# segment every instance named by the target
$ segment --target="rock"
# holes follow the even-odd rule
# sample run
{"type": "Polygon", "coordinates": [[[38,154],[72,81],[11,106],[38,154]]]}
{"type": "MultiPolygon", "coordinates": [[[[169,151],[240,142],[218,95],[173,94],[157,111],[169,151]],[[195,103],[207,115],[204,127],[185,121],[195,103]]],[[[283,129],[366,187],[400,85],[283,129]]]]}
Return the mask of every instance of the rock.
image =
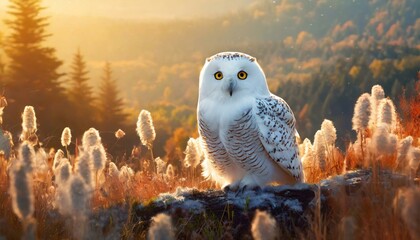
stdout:
{"type": "MultiPolygon", "coordinates": [[[[177,239],[190,239],[198,232],[206,238],[217,238],[223,235],[223,238],[250,239],[250,225],[257,209],[264,210],[270,213],[276,220],[279,226],[292,237],[296,237],[309,229],[312,220],[316,214],[323,216],[333,211],[335,205],[344,194],[350,197],[363,191],[365,185],[372,180],[372,170],[358,170],[321,181],[319,184],[299,184],[292,186],[268,186],[258,191],[248,191],[241,193],[230,192],[226,193],[220,190],[207,190],[203,191],[187,188],[178,188],[175,193],[169,193],[161,194],[155,199],[146,204],[137,204],[133,206],[132,213],[129,220],[135,226],[134,231],[139,235],[144,234],[150,226],[151,218],[157,214],[164,212],[172,216],[174,225],[177,229],[177,239]]],[[[407,177],[387,171],[380,171],[377,178],[382,186],[393,185],[405,185],[408,181],[407,177]]]]}

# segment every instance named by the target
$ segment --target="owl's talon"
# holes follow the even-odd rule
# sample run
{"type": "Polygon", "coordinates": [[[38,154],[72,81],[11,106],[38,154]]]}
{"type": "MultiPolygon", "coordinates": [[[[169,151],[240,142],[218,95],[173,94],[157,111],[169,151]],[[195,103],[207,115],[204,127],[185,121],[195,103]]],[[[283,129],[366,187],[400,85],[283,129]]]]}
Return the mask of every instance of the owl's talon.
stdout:
{"type": "Polygon", "coordinates": [[[229,184],[228,184],[222,188],[225,193],[231,192],[235,192],[239,189],[241,180],[236,180],[238,181],[233,182],[229,184]]]}
{"type": "Polygon", "coordinates": [[[259,186],[255,186],[250,190],[254,191],[258,193],[262,191],[262,188],[259,186]]]}
{"type": "Polygon", "coordinates": [[[238,195],[243,195],[244,191],[245,192],[247,185],[245,185],[239,189],[238,190],[235,195],[235,197],[240,196],[238,195]]]}
{"type": "Polygon", "coordinates": [[[255,186],[249,185],[245,185],[242,187],[236,192],[235,196],[242,195],[247,191],[251,191],[260,192],[262,191],[261,187],[257,185],[255,186]]]}

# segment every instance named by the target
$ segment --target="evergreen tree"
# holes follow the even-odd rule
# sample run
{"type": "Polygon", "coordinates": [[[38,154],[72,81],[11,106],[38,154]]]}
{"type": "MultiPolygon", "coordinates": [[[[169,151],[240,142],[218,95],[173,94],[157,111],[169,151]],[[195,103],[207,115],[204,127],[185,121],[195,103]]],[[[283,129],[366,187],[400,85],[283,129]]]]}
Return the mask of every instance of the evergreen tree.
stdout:
{"type": "Polygon", "coordinates": [[[2,50],[4,46],[3,45],[3,36],[1,32],[0,33],[0,88],[3,89],[4,83],[4,73],[5,65],[3,61],[1,53],[1,48],[2,50]]]}
{"type": "Polygon", "coordinates": [[[124,104],[123,99],[118,96],[119,94],[116,81],[113,79],[111,65],[107,61],[104,67],[103,74],[101,81],[99,96],[99,122],[100,120],[102,130],[107,131],[111,131],[113,132],[119,128],[123,125],[126,117],[126,115],[123,111],[124,104]]]}
{"type": "Polygon", "coordinates": [[[41,136],[44,132],[44,137],[58,136],[63,128],[66,124],[67,116],[67,108],[68,102],[64,95],[64,91],[58,79],[64,74],[57,72],[62,63],[55,55],[55,49],[53,48],[44,46],[44,42],[51,35],[46,33],[45,28],[48,26],[47,17],[42,17],[41,12],[44,8],[40,6],[40,0],[10,0],[8,13],[11,18],[6,20],[6,24],[10,29],[10,34],[6,37],[5,52],[10,60],[7,71],[7,81],[5,84],[5,95],[8,99],[10,106],[6,110],[4,123],[15,127],[19,126],[21,115],[25,105],[29,105],[34,106],[41,126],[40,129],[41,136]]]}
{"type": "Polygon", "coordinates": [[[86,130],[91,127],[95,126],[95,110],[93,106],[93,92],[91,87],[88,82],[90,80],[87,76],[88,72],[86,68],[86,63],[79,49],[74,56],[73,61],[71,66],[71,70],[69,78],[70,87],[68,91],[69,99],[71,103],[72,109],[74,109],[72,124],[71,124],[73,132],[76,136],[80,136],[86,130]]]}

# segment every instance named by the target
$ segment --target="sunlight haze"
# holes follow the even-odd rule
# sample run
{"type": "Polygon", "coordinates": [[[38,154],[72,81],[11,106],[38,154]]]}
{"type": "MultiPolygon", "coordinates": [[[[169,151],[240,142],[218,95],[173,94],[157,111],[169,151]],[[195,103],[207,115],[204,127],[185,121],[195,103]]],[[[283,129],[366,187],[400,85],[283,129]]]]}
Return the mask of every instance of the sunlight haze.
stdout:
{"type": "Polygon", "coordinates": [[[391,240],[420,239],[420,61],[420,0],[0,0],[0,239],[333,239],[372,239],[391,240]]]}
{"type": "MultiPolygon", "coordinates": [[[[181,0],[177,1],[169,0],[157,0],[153,1],[147,0],[65,0],[44,0],[42,5],[47,7],[47,11],[53,14],[80,16],[89,16],[119,18],[159,18],[163,19],[178,18],[187,18],[201,16],[209,17],[234,12],[247,7],[251,3],[257,0],[231,0],[227,1],[221,0],[181,0]]],[[[0,1],[0,8],[7,6],[7,1],[0,1]]]]}

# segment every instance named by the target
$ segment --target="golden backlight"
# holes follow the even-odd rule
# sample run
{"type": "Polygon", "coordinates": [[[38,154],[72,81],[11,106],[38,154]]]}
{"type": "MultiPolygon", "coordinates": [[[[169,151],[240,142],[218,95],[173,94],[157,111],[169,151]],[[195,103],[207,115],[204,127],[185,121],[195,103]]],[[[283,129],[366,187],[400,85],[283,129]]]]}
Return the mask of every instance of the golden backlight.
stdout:
{"type": "MultiPolygon", "coordinates": [[[[150,239],[154,224],[164,221],[164,238],[193,239],[270,239],[270,233],[278,233],[277,239],[419,239],[420,193],[418,185],[420,172],[420,0],[0,0],[0,239],[150,239]],[[218,52],[244,52],[256,58],[266,77],[270,91],[287,102],[295,116],[298,145],[306,182],[294,189],[290,186],[226,193],[207,190],[222,187],[202,177],[203,169],[211,169],[211,162],[203,161],[211,149],[202,142],[210,140],[221,146],[219,137],[200,138],[197,129],[197,107],[200,71],[208,58],[218,52]],[[253,220],[256,208],[267,212],[265,220],[253,220]],[[160,221],[162,209],[173,218],[160,221]],[[263,229],[262,235],[253,233],[263,229]]],[[[234,135],[235,141],[256,142],[250,149],[262,152],[268,140],[276,141],[284,136],[272,126],[280,123],[271,114],[290,120],[284,109],[271,106],[264,119],[223,121],[229,113],[214,108],[220,116],[214,123],[223,131],[236,122],[254,133],[248,137],[234,135]],[[264,122],[268,138],[257,129],[264,122]]],[[[249,103],[257,103],[251,96],[231,100],[241,102],[238,110],[251,117],[249,103]]],[[[253,85],[253,72],[234,72],[241,84],[253,85]]],[[[221,86],[228,74],[215,69],[210,76],[215,86],[221,86]]],[[[292,157],[280,149],[278,161],[292,157]]],[[[229,159],[232,153],[221,149],[222,160],[229,159]]],[[[216,102],[216,106],[232,106],[223,102],[216,102]]],[[[269,154],[253,154],[267,158],[269,154]]]]}
{"type": "MultiPolygon", "coordinates": [[[[221,0],[180,0],[176,1],[172,0],[157,0],[153,1],[147,0],[63,0],[43,0],[42,5],[47,7],[47,12],[54,14],[80,16],[98,16],[116,18],[134,18],[138,19],[151,18],[159,18],[163,19],[178,18],[186,18],[202,16],[206,17],[210,17],[227,13],[233,11],[248,7],[250,3],[255,2],[252,0],[231,0],[227,1],[221,0]]],[[[8,0],[2,0],[0,3],[0,11],[8,4],[8,0]]]]}

